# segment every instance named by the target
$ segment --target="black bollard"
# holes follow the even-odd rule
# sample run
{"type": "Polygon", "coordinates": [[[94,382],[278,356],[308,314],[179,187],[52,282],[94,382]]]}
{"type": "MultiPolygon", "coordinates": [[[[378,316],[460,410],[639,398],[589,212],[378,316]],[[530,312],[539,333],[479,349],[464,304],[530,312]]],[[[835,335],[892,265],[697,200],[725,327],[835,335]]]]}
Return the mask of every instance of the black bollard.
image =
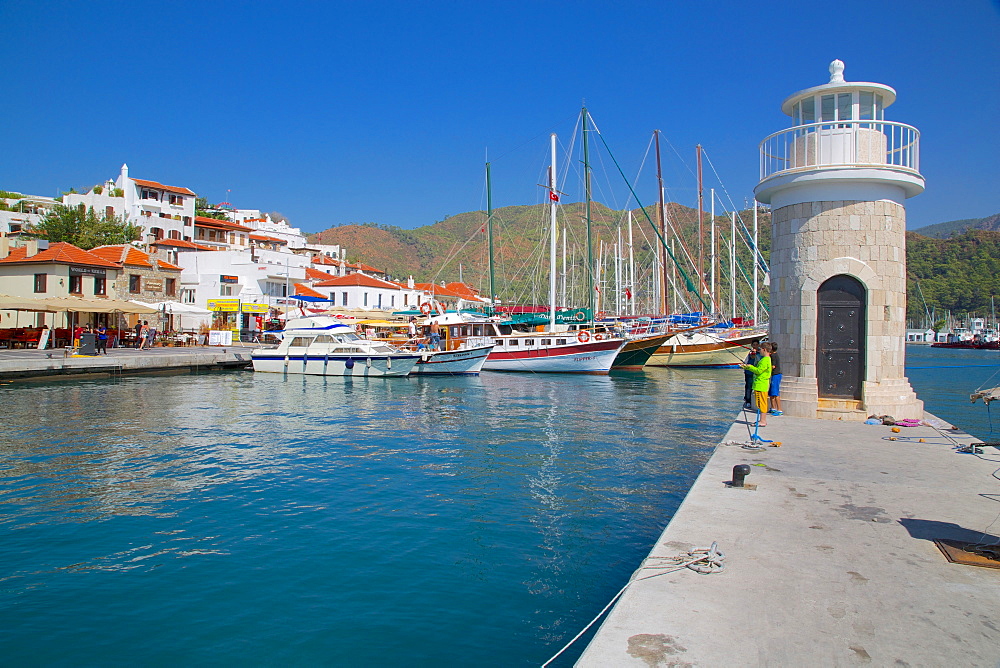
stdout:
{"type": "Polygon", "coordinates": [[[743,487],[745,478],[749,474],[751,469],[749,465],[741,464],[733,467],[732,487],[743,487]]]}

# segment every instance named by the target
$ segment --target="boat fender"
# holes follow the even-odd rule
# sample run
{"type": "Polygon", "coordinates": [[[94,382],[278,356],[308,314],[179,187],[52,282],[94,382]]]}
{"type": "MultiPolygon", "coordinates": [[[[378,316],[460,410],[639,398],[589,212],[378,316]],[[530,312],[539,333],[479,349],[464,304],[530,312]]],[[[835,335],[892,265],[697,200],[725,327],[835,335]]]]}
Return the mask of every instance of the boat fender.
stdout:
{"type": "Polygon", "coordinates": [[[590,333],[585,330],[580,330],[577,335],[578,341],[581,343],[587,343],[590,339],[590,333]]]}
{"type": "Polygon", "coordinates": [[[345,368],[348,369],[353,369],[353,368],[355,364],[354,360],[352,358],[348,357],[348,358],[345,362],[345,368]]]}
{"type": "Polygon", "coordinates": [[[391,357],[387,357],[386,362],[387,371],[391,371],[391,357]]]}
{"type": "Polygon", "coordinates": [[[369,357],[370,358],[366,358],[366,366],[367,368],[371,368],[372,364],[371,358],[369,357]]]}
{"type": "Polygon", "coordinates": [[[429,314],[431,310],[431,305],[429,302],[425,302],[420,305],[420,311],[425,317],[429,314]]]}

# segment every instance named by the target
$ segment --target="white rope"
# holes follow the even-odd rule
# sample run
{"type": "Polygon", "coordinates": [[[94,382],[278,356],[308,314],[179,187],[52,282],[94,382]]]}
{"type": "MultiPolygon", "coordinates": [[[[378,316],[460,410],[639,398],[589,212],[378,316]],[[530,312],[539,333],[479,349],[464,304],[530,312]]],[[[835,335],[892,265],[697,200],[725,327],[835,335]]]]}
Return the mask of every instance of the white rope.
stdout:
{"type": "Polygon", "coordinates": [[[600,612],[575,636],[554,655],[541,666],[545,668],[577,641],[581,637],[600,619],[631,585],[640,580],[645,580],[683,570],[687,568],[701,574],[710,574],[722,572],[724,568],[725,555],[717,549],[717,543],[713,542],[709,548],[702,548],[694,549],[685,554],[672,557],[648,557],[625,586],[621,588],[600,612]],[[642,570],[665,569],[667,570],[644,577],[635,577],[642,570]],[[658,566],[650,566],[645,563],[653,559],[665,559],[668,563],[658,566]]]}

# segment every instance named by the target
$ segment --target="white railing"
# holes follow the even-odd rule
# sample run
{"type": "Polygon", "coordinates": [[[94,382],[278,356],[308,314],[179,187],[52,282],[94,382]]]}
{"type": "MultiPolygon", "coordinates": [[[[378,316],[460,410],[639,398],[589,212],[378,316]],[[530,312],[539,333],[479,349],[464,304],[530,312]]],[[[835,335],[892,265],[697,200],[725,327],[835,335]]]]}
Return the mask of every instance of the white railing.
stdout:
{"type": "Polygon", "coordinates": [[[893,122],[864,120],[814,123],[797,126],[771,134],[760,143],[760,169],[761,181],[780,172],[840,167],[863,167],[882,166],[910,170],[919,173],[919,131],[912,126],[893,122]]]}

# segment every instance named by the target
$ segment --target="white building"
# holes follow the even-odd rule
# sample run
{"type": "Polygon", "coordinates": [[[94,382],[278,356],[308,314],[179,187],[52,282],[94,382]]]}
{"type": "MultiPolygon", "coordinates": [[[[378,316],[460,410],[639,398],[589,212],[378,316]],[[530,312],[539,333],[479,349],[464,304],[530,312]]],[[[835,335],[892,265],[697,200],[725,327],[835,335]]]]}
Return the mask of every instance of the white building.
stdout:
{"type": "Polygon", "coordinates": [[[99,214],[121,216],[125,221],[144,227],[142,241],[147,243],[164,238],[193,241],[196,194],[187,188],[166,185],[153,181],[130,178],[128,164],[124,164],[116,181],[108,181],[84,194],[66,194],[62,200],[67,207],[83,205],[99,214]]]}
{"type": "Polygon", "coordinates": [[[18,193],[9,193],[17,197],[5,197],[0,199],[4,203],[6,210],[0,210],[0,234],[19,234],[25,229],[38,223],[45,214],[60,203],[53,198],[38,196],[22,195],[18,193]]]}
{"type": "Polygon", "coordinates": [[[422,302],[426,301],[426,294],[419,289],[356,272],[351,274],[317,282],[312,285],[312,289],[330,298],[332,306],[348,308],[394,310],[416,309],[422,302]]]}
{"type": "Polygon", "coordinates": [[[293,284],[306,281],[305,269],[310,265],[309,259],[292,253],[257,249],[252,253],[248,250],[227,250],[178,253],[177,263],[183,270],[181,281],[181,301],[205,308],[211,308],[213,299],[238,300],[243,304],[256,304],[272,307],[294,292],[293,284]]]}
{"type": "Polygon", "coordinates": [[[286,221],[274,221],[269,214],[253,209],[221,209],[233,222],[245,226],[266,235],[284,240],[290,249],[300,249],[306,247],[306,239],[299,228],[290,226],[286,221]]]}

